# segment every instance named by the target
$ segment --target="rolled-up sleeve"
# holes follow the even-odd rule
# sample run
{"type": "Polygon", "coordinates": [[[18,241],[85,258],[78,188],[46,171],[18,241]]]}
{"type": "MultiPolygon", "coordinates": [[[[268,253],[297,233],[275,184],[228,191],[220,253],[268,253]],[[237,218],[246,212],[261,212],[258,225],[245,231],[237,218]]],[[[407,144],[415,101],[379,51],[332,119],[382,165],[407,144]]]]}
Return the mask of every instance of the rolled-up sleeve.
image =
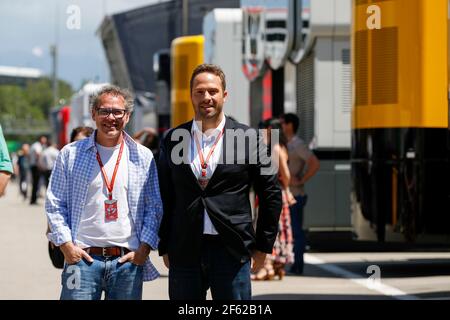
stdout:
{"type": "Polygon", "coordinates": [[[156,169],[155,159],[152,159],[145,187],[144,196],[145,202],[143,225],[141,236],[141,241],[147,243],[154,250],[158,249],[159,239],[158,233],[162,218],[163,213],[162,204],[159,186],[157,168],[156,169]]]}
{"type": "Polygon", "coordinates": [[[51,232],[47,234],[48,239],[57,246],[72,240],[71,232],[68,221],[69,221],[68,213],[67,192],[67,186],[66,165],[65,156],[68,154],[63,150],[59,155],[57,159],[51,175],[51,177],[47,191],[45,206],[46,213],[51,232]]]}

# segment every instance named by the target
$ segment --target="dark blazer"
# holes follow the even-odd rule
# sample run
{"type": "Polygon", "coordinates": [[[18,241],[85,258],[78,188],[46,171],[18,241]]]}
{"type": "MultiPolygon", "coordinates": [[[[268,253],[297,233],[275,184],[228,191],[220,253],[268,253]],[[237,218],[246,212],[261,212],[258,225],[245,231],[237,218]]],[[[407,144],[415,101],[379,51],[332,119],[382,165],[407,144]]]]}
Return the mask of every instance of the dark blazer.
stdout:
{"type": "MultiPolygon", "coordinates": [[[[181,140],[171,141],[174,134],[178,130],[184,130],[186,139],[185,145],[190,147],[192,120],[170,131],[161,144],[159,163],[159,179],[164,211],[159,234],[160,238],[159,251],[160,255],[168,253],[171,265],[182,266],[193,266],[199,264],[201,256],[201,245],[203,230],[203,218],[205,208],[214,226],[219,234],[219,239],[228,250],[238,261],[245,262],[250,259],[252,251],[256,249],[270,254],[278,231],[278,222],[282,207],[281,192],[277,175],[262,175],[260,171],[262,165],[258,158],[257,163],[251,163],[249,155],[256,152],[257,148],[246,147],[245,159],[239,159],[241,164],[218,164],[206,188],[203,191],[191,169],[189,159],[180,164],[175,164],[171,158],[172,150],[178,145],[175,151],[179,152],[181,140]],[[249,192],[252,185],[259,199],[259,206],[256,233],[252,223],[252,213],[249,198],[249,192]]],[[[227,117],[225,125],[225,130],[254,130],[227,117]]],[[[225,132],[222,145],[222,158],[226,159],[227,134],[225,132]]],[[[238,145],[234,145],[236,159],[238,145]]]]}

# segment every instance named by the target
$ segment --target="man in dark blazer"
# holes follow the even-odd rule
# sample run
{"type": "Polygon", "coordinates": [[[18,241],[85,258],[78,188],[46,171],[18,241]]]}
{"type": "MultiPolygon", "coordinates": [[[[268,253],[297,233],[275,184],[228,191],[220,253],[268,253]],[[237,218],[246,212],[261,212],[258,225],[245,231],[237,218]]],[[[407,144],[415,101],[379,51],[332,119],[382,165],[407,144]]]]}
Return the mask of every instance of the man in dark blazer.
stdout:
{"type": "Polygon", "coordinates": [[[278,221],[281,210],[281,192],[276,174],[266,172],[257,150],[260,144],[249,138],[246,143],[242,143],[243,136],[256,136],[256,131],[225,116],[222,109],[227,96],[225,76],[219,66],[204,64],[194,70],[190,80],[191,98],[195,115],[193,121],[185,123],[170,131],[162,142],[159,162],[160,186],[164,212],[159,234],[160,238],[159,252],[169,270],[169,299],[189,299],[204,300],[209,287],[213,299],[227,299],[246,300],[251,299],[250,271],[256,271],[263,266],[266,255],[271,253],[278,229],[278,221]],[[256,231],[253,226],[249,192],[252,185],[259,199],[259,208],[256,231]]]}

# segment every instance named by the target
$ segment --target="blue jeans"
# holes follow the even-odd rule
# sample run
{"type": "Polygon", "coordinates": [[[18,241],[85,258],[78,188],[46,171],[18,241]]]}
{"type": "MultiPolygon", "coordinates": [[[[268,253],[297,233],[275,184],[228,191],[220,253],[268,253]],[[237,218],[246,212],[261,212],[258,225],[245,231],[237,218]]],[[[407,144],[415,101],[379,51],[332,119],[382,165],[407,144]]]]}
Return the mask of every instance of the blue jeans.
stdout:
{"type": "Polygon", "coordinates": [[[242,263],[234,258],[220,242],[220,240],[204,240],[201,262],[198,266],[190,267],[183,267],[170,265],[169,276],[169,296],[171,300],[206,300],[206,294],[209,287],[213,300],[251,300],[250,261],[242,263]]]}
{"type": "Polygon", "coordinates": [[[303,273],[304,261],[303,257],[305,249],[306,244],[305,233],[303,229],[303,219],[304,207],[306,203],[307,199],[307,195],[302,196],[300,195],[295,197],[297,202],[292,206],[290,206],[290,210],[292,230],[294,239],[294,263],[291,269],[292,272],[301,274],[303,273]]]}
{"type": "Polygon", "coordinates": [[[62,275],[62,285],[61,300],[100,300],[102,291],[105,291],[105,300],[142,300],[143,276],[143,267],[128,262],[122,263],[118,263],[119,257],[111,258],[106,258],[101,256],[91,255],[94,260],[91,264],[83,259],[77,263],[72,265],[65,265],[62,275]]]}

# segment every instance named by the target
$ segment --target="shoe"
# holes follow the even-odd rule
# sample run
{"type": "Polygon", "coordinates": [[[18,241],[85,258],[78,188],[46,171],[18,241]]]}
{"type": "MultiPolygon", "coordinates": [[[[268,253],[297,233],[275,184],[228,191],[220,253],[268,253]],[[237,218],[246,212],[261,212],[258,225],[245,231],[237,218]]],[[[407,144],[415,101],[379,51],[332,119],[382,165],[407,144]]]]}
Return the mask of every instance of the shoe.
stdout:
{"type": "Polygon", "coordinates": [[[299,275],[303,274],[303,268],[301,268],[297,266],[294,265],[290,268],[289,273],[299,275]]]}
{"type": "Polygon", "coordinates": [[[274,267],[275,271],[275,275],[277,276],[279,280],[282,280],[285,275],[284,265],[280,264],[279,266],[274,267]]]}
{"type": "Polygon", "coordinates": [[[252,274],[251,276],[251,280],[260,281],[269,280],[273,280],[274,276],[275,276],[275,272],[273,268],[269,268],[263,267],[255,274],[252,274]]]}

